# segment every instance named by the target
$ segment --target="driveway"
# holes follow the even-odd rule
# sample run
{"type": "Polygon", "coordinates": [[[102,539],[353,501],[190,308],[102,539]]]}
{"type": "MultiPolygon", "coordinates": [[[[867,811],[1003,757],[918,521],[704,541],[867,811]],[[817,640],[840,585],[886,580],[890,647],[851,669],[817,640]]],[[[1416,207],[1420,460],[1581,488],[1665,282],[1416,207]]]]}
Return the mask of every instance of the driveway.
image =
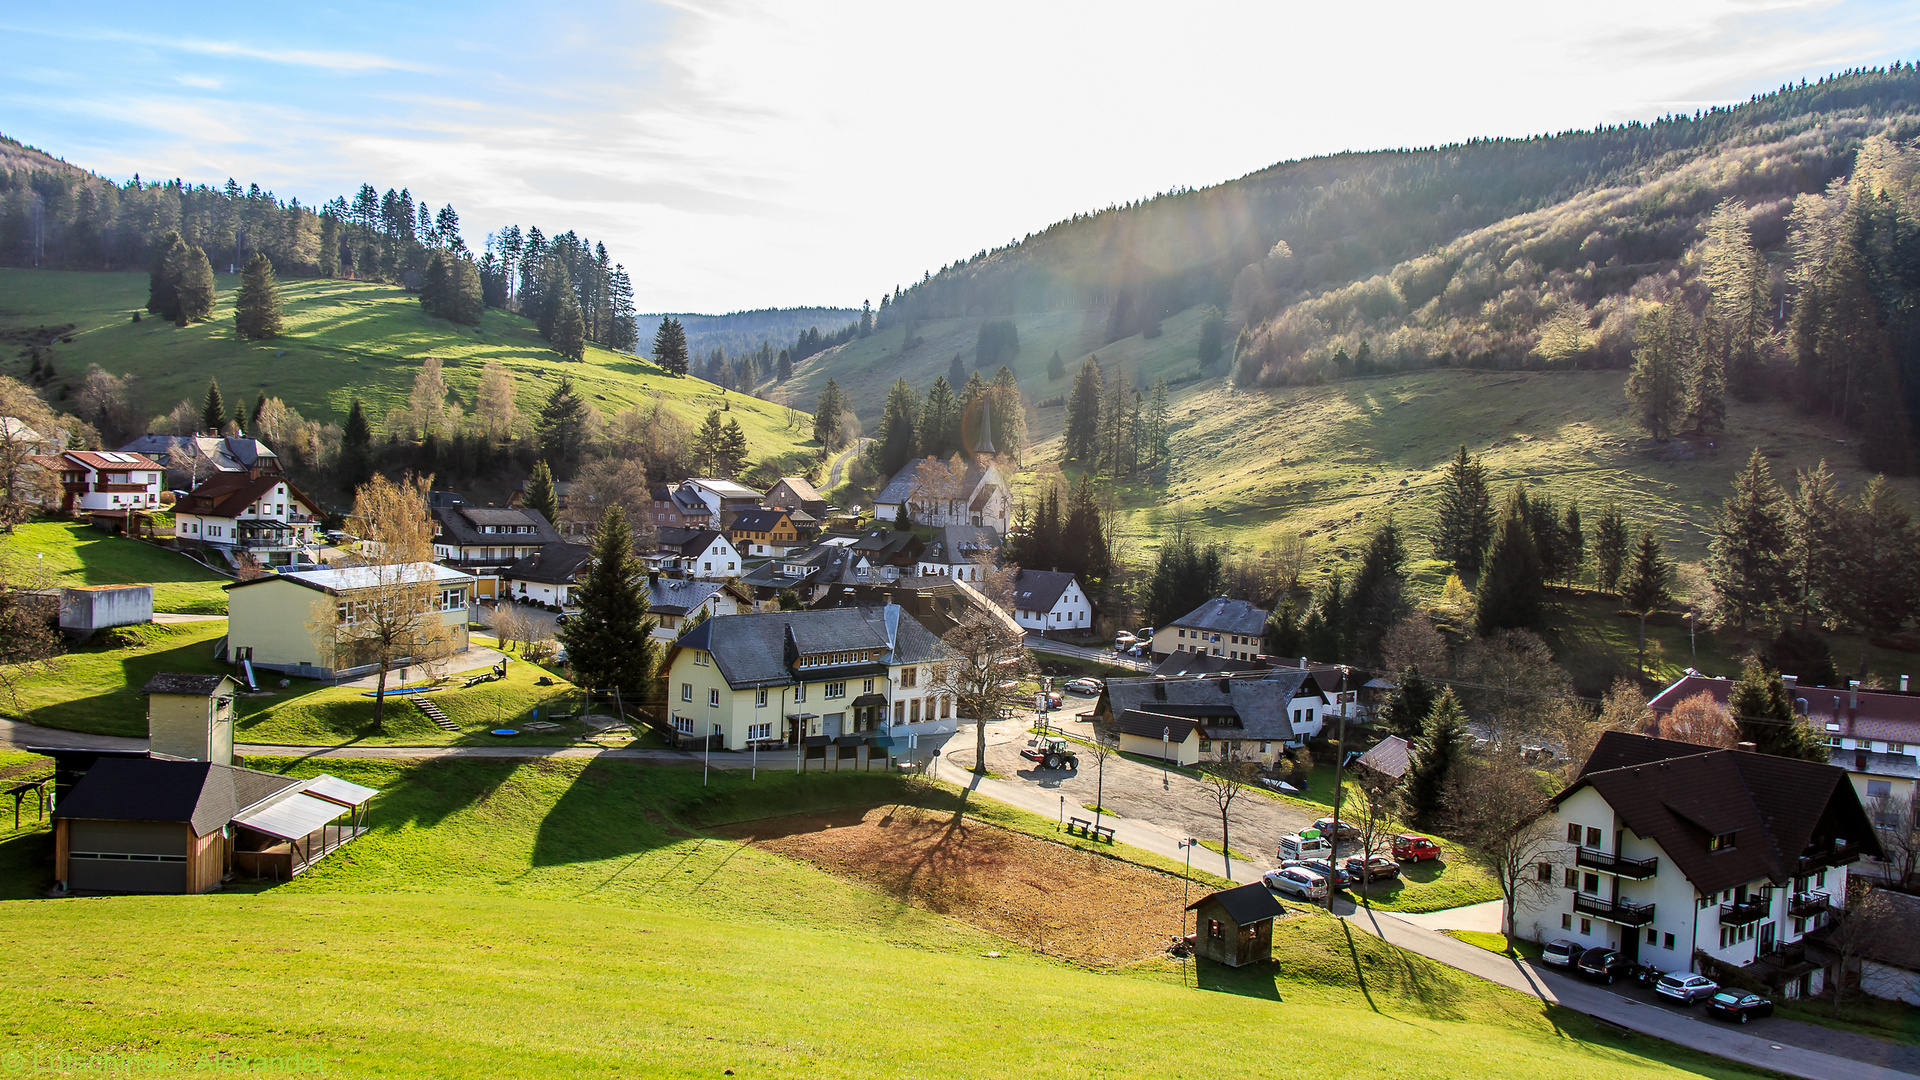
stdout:
{"type": "MultiPolygon", "coordinates": [[[[1105,762],[1104,781],[1091,749],[1079,747],[1079,767],[1074,770],[1047,770],[1020,756],[1020,750],[1038,739],[1027,732],[1032,713],[989,725],[987,768],[1006,778],[1005,783],[1053,795],[1068,816],[1091,817],[1083,807],[1098,802],[1123,819],[1138,822],[1175,837],[1192,836],[1218,845],[1221,833],[1219,808],[1205,784],[1191,777],[1113,755],[1105,762]]],[[[1231,846],[1254,865],[1272,867],[1280,837],[1310,826],[1313,813],[1246,790],[1231,803],[1231,846]]],[[[1072,734],[1090,738],[1090,725],[1070,718],[1087,699],[1067,696],[1065,715],[1054,713],[1055,724],[1072,734]]],[[[965,730],[949,746],[947,760],[963,770],[974,765],[974,741],[965,730]]],[[[1225,862],[1218,854],[1196,852],[1195,863],[1220,874],[1225,862]]]]}
{"type": "Polygon", "coordinates": [[[1127,656],[1109,649],[1091,648],[1072,644],[1048,638],[1036,632],[1028,632],[1025,636],[1024,646],[1031,652],[1058,656],[1077,661],[1102,664],[1145,672],[1151,671],[1155,665],[1149,658],[1127,656]]]}

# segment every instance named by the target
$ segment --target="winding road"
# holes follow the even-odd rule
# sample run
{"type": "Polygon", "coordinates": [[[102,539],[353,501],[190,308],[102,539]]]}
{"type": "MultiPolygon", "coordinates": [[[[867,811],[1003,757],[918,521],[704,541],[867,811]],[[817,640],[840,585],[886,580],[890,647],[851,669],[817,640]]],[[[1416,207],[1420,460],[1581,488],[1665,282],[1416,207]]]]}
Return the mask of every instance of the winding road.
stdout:
{"type": "Polygon", "coordinates": [[[839,486],[842,481],[842,472],[846,463],[867,444],[873,440],[865,437],[855,440],[849,448],[836,457],[831,467],[825,487],[829,490],[839,486]]]}

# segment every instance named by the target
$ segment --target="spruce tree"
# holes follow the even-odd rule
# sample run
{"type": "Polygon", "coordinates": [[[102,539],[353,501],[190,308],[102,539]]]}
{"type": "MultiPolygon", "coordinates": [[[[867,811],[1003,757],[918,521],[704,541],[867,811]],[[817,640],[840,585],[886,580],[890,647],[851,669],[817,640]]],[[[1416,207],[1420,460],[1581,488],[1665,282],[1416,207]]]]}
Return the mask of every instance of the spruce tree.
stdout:
{"type": "Polygon", "coordinates": [[[1657,536],[1650,530],[1643,530],[1636,545],[1621,593],[1622,604],[1639,618],[1639,669],[1643,679],[1645,672],[1645,625],[1647,616],[1671,602],[1670,584],[1673,570],[1665,557],[1657,536]]]}
{"type": "Polygon", "coordinates": [[[1047,369],[1049,381],[1057,381],[1065,377],[1066,371],[1063,359],[1059,351],[1055,350],[1049,361],[1047,369]]]}
{"type": "Polygon", "coordinates": [[[1427,719],[1432,713],[1437,700],[1437,689],[1416,670],[1409,669],[1396,675],[1395,685],[1381,711],[1380,721],[1392,733],[1411,743],[1417,742],[1424,735],[1427,719]]]}
{"type": "Polygon", "coordinates": [[[720,472],[720,463],[725,437],[725,432],[718,408],[709,412],[692,437],[692,451],[693,463],[702,476],[718,476],[720,472]]]}
{"type": "Polygon", "coordinates": [[[1728,704],[1741,740],[1753,743],[1759,753],[1824,763],[1828,762],[1828,751],[1811,727],[1797,719],[1782,680],[1753,659],[1748,659],[1730,693],[1728,704]]]}
{"type": "Polygon", "coordinates": [[[624,697],[639,701],[654,695],[655,648],[651,640],[656,621],[650,616],[647,580],[639,561],[634,557],[632,534],[623,509],[617,502],[608,506],[596,532],[588,577],[575,593],[579,610],[557,633],[581,685],[590,691],[619,689],[624,697]]]}
{"type": "Polygon", "coordinates": [[[776,381],[783,384],[792,378],[793,370],[793,364],[790,351],[784,348],[779,351],[776,368],[776,381]]]}
{"type": "Polygon", "coordinates": [[[536,425],[536,431],[542,456],[551,464],[557,476],[569,476],[583,449],[588,432],[588,405],[577,394],[569,376],[563,376],[542,409],[536,425]]]}
{"type": "Polygon", "coordinates": [[[1442,690],[1423,726],[1423,730],[1411,753],[1412,763],[1406,778],[1405,800],[1409,815],[1419,827],[1431,827],[1438,819],[1447,799],[1453,774],[1463,750],[1469,740],[1464,713],[1450,687],[1442,690]]]}
{"type": "Polygon", "coordinates": [[[216,296],[215,284],[211,266],[204,251],[198,245],[188,245],[174,284],[178,305],[174,320],[180,327],[211,318],[216,296]]]}
{"type": "Polygon", "coordinates": [[[263,253],[256,253],[246,263],[236,301],[236,331],[242,340],[261,340],[275,338],[283,328],[282,302],[277,281],[270,259],[263,253]]]}
{"type": "Polygon", "coordinates": [[[186,259],[186,245],[177,230],[170,230],[158,243],[150,265],[149,282],[149,297],[146,310],[170,321],[177,321],[179,316],[178,278],[186,259]]]}
{"type": "Polygon", "coordinates": [[[1396,524],[1390,516],[1371,533],[1349,596],[1350,623],[1354,628],[1353,649],[1362,662],[1374,662],[1378,657],[1381,642],[1389,628],[1405,614],[1405,565],[1407,553],[1396,524]]]}
{"type": "Polygon", "coordinates": [[[525,507],[541,514],[549,524],[557,526],[559,519],[558,499],[552,471],[546,460],[536,460],[524,487],[522,502],[525,507]]]}
{"type": "Polygon", "coordinates": [[[663,317],[655,336],[653,346],[653,360],[671,375],[685,376],[689,369],[689,354],[684,328],[676,318],[663,317]]]}
{"type": "MultiPolygon", "coordinates": [[[[484,283],[479,270],[469,258],[455,256],[450,263],[450,273],[447,289],[445,318],[462,325],[477,326],[487,306],[484,293],[484,283]]],[[[624,331],[627,336],[623,341],[627,349],[631,348],[631,325],[624,331]]],[[[610,348],[621,348],[620,344],[610,337],[608,344],[610,348]]]]}
{"type": "Polygon", "coordinates": [[[443,250],[434,250],[423,276],[420,297],[421,310],[430,316],[447,318],[448,298],[450,287],[449,255],[443,250]]]}
{"type": "Polygon", "coordinates": [[[1224,317],[1217,307],[1209,305],[1202,314],[1197,347],[1197,357],[1201,371],[1210,370],[1220,359],[1223,351],[1225,322],[1224,317]]]}
{"type": "Polygon", "coordinates": [[[1659,442],[1667,441],[1684,412],[1686,367],[1683,361],[1692,335],[1691,319],[1680,302],[1675,300],[1642,315],[1635,327],[1634,365],[1627,381],[1626,391],[1642,425],[1659,442]]]}
{"type": "Polygon", "coordinates": [[[912,459],[915,448],[915,427],[920,411],[920,397],[904,379],[896,379],[886,398],[873,450],[877,472],[891,478],[912,459]]]}
{"type": "Polygon", "coordinates": [[[570,292],[562,295],[560,306],[554,325],[552,340],[553,348],[564,358],[575,361],[583,361],[587,342],[585,321],[580,308],[570,292]]]}
{"type": "Polygon", "coordinates": [[[961,419],[953,389],[943,375],[935,379],[923,402],[917,425],[916,438],[920,455],[946,459],[960,450],[961,419]]]}
{"type": "Polygon", "coordinates": [[[830,378],[817,399],[813,419],[813,438],[821,445],[823,452],[833,449],[840,441],[840,418],[845,409],[844,399],[836,381],[830,378]]]}
{"type": "Polygon", "coordinates": [[[218,436],[223,429],[226,421],[226,408],[216,378],[211,378],[203,400],[202,421],[202,430],[218,436]]]}
{"type": "Polygon", "coordinates": [[[1077,371],[1066,405],[1064,451],[1066,459],[1092,464],[1097,458],[1101,425],[1101,405],[1104,383],[1096,357],[1089,356],[1077,371]]]}
{"type": "Polygon", "coordinates": [[[1469,458],[1466,446],[1462,443],[1442,479],[1435,546],[1438,554],[1466,581],[1478,577],[1493,531],[1493,517],[1487,485],[1485,467],[1478,457],[1469,458]]]}
{"type": "Polygon", "coordinates": [[[340,479],[348,488],[356,488],[367,481],[373,472],[371,445],[371,430],[360,399],[354,396],[343,430],[339,460],[340,479]]]}
{"type": "Polygon", "coordinates": [[[747,438],[737,418],[730,415],[716,448],[715,461],[720,475],[729,478],[735,477],[745,469],[749,458],[749,446],[747,438]]]}
{"type": "Polygon", "coordinates": [[[1483,636],[1505,628],[1530,628],[1539,622],[1544,594],[1545,580],[1530,528],[1528,503],[1523,489],[1516,485],[1497,528],[1476,593],[1476,631],[1483,636]]]}
{"type": "Polygon", "coordinates": [[[1790,589],[1788,600],[1798,612],[1798,627],[1805,632],[1813,609],[1832,598],[1844,564],[1846,504],[1824,459],[1812,471],[1798,471],[1796,487],[1790,498],[1787,513],[1788,547],[1786,560],[1790,589]]]}
{"type": "Polygon", "coordinates": [[[1626,562],[1630,539],[1628,528],[1623,515],[1615,503],[1609,502],[1603,510],[1597,525],[1594,547],[1597,585],[1602,593],[1611,594],[1617,590],[1626,562]]]}
{"type": "Polygon", "coordinates": [[[1768,617],[1775,607],[1788,596],[1791,586],[1786,562],[1787,540],[1785,496],[1775,484],[1763,456],[1756,447],[1715,519],[1707,567],[1708,577],[1743,639],[1749,626],[1768,617]]]}
{"type": "Polygon", "coordinates": [[[1102,581],[1110,575],[1111,567],[1105,532],[1097,504],[1093,496],[1090,476],[1083,475],[1076,489],[1065,521],[1062,526],[1063,569],[1070,569],[1081,576],[1083,582],[1102,581]]]}
{"type": "Polygon", "coordinates": [[[1586,539],[1583,531],[1577,498],[1568,507],[1560,529],[1560,539],[1563,546],[1563,579],[1568,586],[1575,585],[1586,562],[1586,539]]]}
{"type": "Polygon", "coordinates": [[[1698,350],[1690,371],[1686,389],[1686,422],[1697,436],[1723,430],[1725,426],[1725,375],[1721,360],[1709,350],[1698,350]]]}
{"type": "Polygon", "coordinates": [[[968,374],[961,355],[957,352],[951,361],[947,377],[950,387],[963,386],[968,374]]]}

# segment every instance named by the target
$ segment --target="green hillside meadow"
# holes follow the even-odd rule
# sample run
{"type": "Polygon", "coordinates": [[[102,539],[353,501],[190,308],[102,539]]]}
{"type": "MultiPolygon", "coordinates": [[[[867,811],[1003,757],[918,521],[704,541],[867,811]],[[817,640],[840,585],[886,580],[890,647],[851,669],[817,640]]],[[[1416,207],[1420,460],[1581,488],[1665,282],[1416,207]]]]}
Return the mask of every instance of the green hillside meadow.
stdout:
{"type": "MultiPolygon", "coordinates": [[[[383,789],[371,810],[375,831],[290,884],[198,896],[39,901],[50,841],[43,827],[0,835],[0,889],[11,895],[0,930],[10,976],[6,1051],[81,1075],[174,1072],[207,1058],[256,1075],[475,1077],[593,1076],[1036,1077],[1210,1077],[1263,1063],[1313,1060],[1312,1075],[1334,1078],[1742,1077],[1759,1075],[1670,1045],[1609,1035],[1588,1021],[1354,934],[1323,915],[1291,920],[1276,935],[1284,965],[1250,973],[1156,961],[1117,971],[1094,971],[1029,953],[975,929],[765,851],[701,835],[696,825],[834,805],[911,801],[955,810],[951,789],[912,788],[887,776],[725,776],[703,789],[698,773],[619,762],[463,760],[426,763],[333,761],[327,771],[383,789]]],[[[1002,825],[1051,835],[1051,823],[984,806],[955,819],[966,830],[1002,825]]],[[[305,774],[318,763],[263,763],[305,774]]]]}
{"type": "MultiPolygon", "coordinates": [[[[212,320],[181,329],[151,316],[133,324],[132,313],[146,306],[146,274],[0,269],[0,329],[77,324],[72,343],[55,345],[51,357],[63,380],[77,387],[90,364],[134,379],[129,391],[139,412],[158,417],[180,400],[201,401],[209,376],[219,378],[226,399],[252,401],[260,392],[280,398],[310,419],[343,423],[353,396],[359,395],[376,424],[393,408],[403,408],[422,360],[430,356],[441,358],[448,387],[471,410],[481,369],[488,361],[500,361],[516,376],[522,420],[530,421],[564,374],[572,378],[578,391],[605,416],[661,395],[668,409],[693,423],[723,403],[722,390],[700,379],[672,377],[648,360],[589,345],[584,363],[568,362],[548,347],[526,319],[489,309],[478,327],[465,327],[421,313],[417,297],[395,286],[335,280],[293,279],[282,281],[287,330],[276,340],[243,343],[234,335],[232,302],[239,278],[216,274],[219,296],[212,320]]],[[[753,457],[791,450],[811,429],[789,428],[783,407],[736,393],[723,394],[749,438],[753,457]]],[[[23,377],[29,360],[19,354],[0,356],[0,373],[23,377]]]]}

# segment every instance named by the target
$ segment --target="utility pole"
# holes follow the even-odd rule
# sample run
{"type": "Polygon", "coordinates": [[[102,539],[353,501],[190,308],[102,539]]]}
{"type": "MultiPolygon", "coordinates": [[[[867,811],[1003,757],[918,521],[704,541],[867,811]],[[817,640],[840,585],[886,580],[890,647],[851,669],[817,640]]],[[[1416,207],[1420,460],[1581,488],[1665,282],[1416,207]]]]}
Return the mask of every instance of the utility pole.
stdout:
{"type": "Polygon", "coordinates": [[[1327,909],[1332,912],[1336,893],[1335,878],[1339,868],[1338,856],[1341,806],[1343,793],[1342,772],[1344,761],[1344,745],[1346,710],[1345,694],[1351,670],[1343,665],[1340,688],[1336,693],[1340,705],[1334,779],[1333,802],[1333,822],[1329,862],[1332,873],[1328,874],[1327,909]]]}

